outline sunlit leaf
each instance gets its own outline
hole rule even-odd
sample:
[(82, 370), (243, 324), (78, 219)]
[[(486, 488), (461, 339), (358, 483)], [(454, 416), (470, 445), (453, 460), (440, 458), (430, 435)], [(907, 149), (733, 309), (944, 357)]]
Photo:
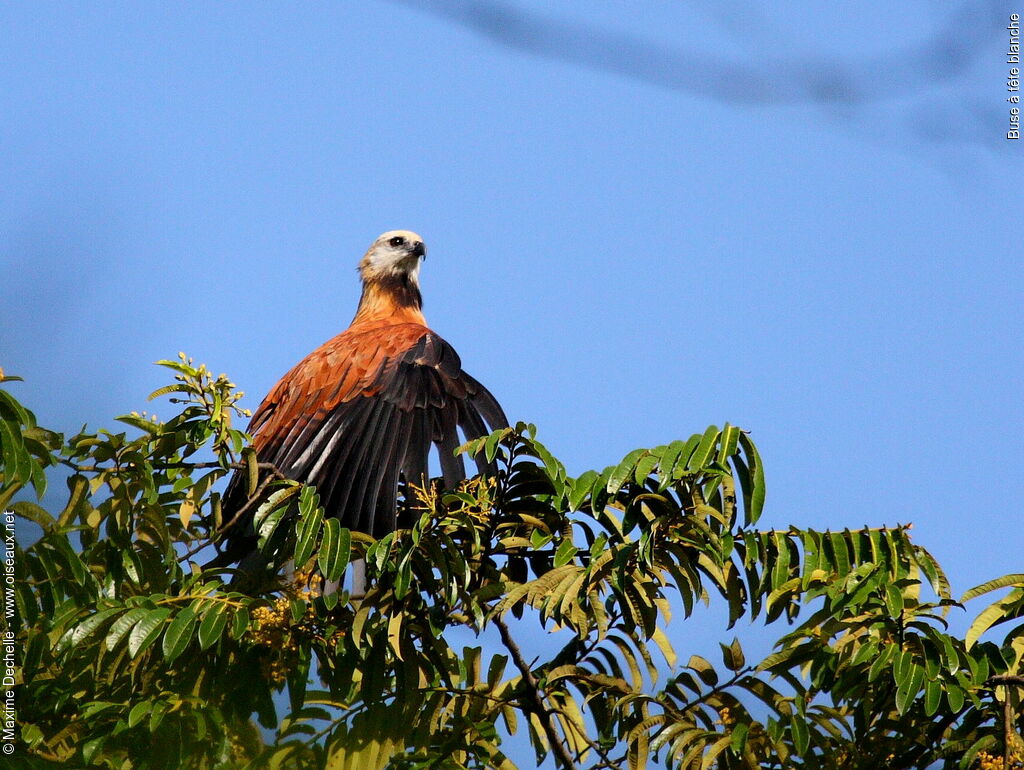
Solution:
[(206, 649), (216, 642), (220, 637), (226, 626), (228, 618), (227, 608), (224, 605), (211, 607), (205, 614), (200, 623), (198, 635), (199, 644), (201, 649)]
[(167, 617), (171, 614), (171, 610), (167, 608), (158, 608), (147, 612), (134, 626), (128, 636), (128, 651), (130, 656), (134, 658), (144, 651), (156, 640), (163, 629)]
[(163, 653), (166, 660), (172, 661), (183, 652), (191, 640), (191, 636), (197, 624), (195, 612), (191, 607), (187, 607), (178, 613), (168, 626), (164, 634), (163, 643)]

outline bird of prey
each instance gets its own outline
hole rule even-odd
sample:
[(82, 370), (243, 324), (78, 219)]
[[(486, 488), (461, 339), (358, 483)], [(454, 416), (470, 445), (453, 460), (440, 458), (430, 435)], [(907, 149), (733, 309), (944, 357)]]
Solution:
[[(453, 455), (462, 440), (474, 439), (509, 425), (502, 409), (490, 392), (463, 370), (454, 348), (425, 325), (418, 275), (426, 250), (420, 236), (408, 230), (387, 231), (375, 240), (358, 265), (363, 287), (357, 311), (348, 329), (320, 346), (291, 369), (272, 389), (254, 413), (249, 428), (258, 461), (271, 464), (286, 477), (315, 486), (327, 517), (337, 517), (343, 526), (379, 537), (398, 528), (397, 500), (400, 481), (423, 485), (428, 479), (428, 458), (432, 445), (438, 448), (444, 485), (450, 489), (466, 476), (462, 458)], [(247, 507), (249, 491), (245, 471), (235, 471), (222, 502), (223, 520), (230, 523), (218, 564), (233, 563), (254, 552), (256, 540), (252, 524), (253, 505)], [(478, 457), (481, 473), (487, 467)]]

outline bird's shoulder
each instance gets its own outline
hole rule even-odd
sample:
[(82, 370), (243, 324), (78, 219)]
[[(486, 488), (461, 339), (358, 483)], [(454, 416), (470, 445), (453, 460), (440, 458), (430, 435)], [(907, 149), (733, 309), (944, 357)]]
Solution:
[[(424, 325), (412, 323), (393, 324), (368, 324), (351, 327), (322, 346), (308, 357), (308, 367), (312, 370), (330, 375), (344, 369), (355, 371), (367, 377), (376, 377), (383, 368), (390, 369), (396, 364), (437, 368), (447, 374), (456, 374), (460, 366), (457, 354), (452, 346), (439, 335)], [(453, 373), (451, 366), (454, 362), (456, 368)]]
[(461, 376), (461, 362), (456, 352), (448, 342), (424, 325), (415, 323), (368, 323), (354, 325), (332, 338), (310, 353), (281, 378), (264, 400), (253, 419), (258, 424), (257, 418), (283, 405), (296, 402), (327, 409), (361, 395), (371, 395), (378, 391), (383, 381), (399, 377), (411, 367), (429, 367), (448, 379)]

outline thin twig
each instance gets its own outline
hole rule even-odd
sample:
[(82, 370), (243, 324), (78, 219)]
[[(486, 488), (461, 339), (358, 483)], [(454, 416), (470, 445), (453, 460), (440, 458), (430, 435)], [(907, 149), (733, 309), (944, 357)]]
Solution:
[(990, 678), (984, 683), (988, 685), (1011, 685), (1024, 687), (1024, 676), (1016, 675), (997, 675)]
[[(249, 466), (245, 463), (237, 462), (224, 465), (218, 462), (203, 462), (199, 463), (179, 462), (171, 463), (155, 463), (150, 466), (155, 470), (184, 469), (212, 469), (221, 468), (233, 470), (245, 470)], [(87, 466), (79, 465), (68, 459), (60, 458), (60, 463), (76, 471), (84, 473), (96, 473), (113, 470), (113, 469), (100, 466)], [(259, 462), (257, 466), (259, 470), (263, 470), (278, 474), (282, 478), (286, 478), (273, 463)], [(134, 464), (130, 463), (125, 466), (130, 469)]]
[[(266, 476), (247, 501), (228, 522), (224, 523), (214, 531), (214, 535), (221, 535), (230, 528), (259, 501), (263, 493), (270, 484), (279, 480), (287, 480), (286, 476), (272, 463), (258, 463), (259, 469), (270, 471), (270, 475)], [(186, 560), (213, 543), (213, 539), (205, 540), (181, 556)], [(234, 464), (228, 467), (235, 467), (240, 470), (249, 467), (245, 464)]]
[(277, 481), (287, 479), (275, 466), (271, 465), (272, 471), (271, 475), (266, 476), (246, 502), (235, 514), (228, 522), (224, 523), (216, 530), (216, 534), (221, 534), (233, 526), (246, 513), (255, 505), (259, 502), (263, 493), (269, 485)]
[(200, 544), (190, 549), (183, 554), (180, 559), (187, 560), (193, 556), (214, 543), (214, 541), (208, 538), (202, 538)]
[(567, 748), (559, 737), (551, 717), (551, 712), (545, 705), (538, 682), (524, 658), (518, 645), (514, 640), (507, 625), (500, 616), (494, 616), (492, 620), (499, 631), (502, 642), (522, 676), (530, 700), (553, 751), (561, 766), (567, 770), (572, 770), (575, 764)]
[[(616, 769), (620, 767), (622, 763), (615, 763), (608, 755), (607, 751), (603, 749), (597, 741), (593, 739), (584, 731), (576, 733), (590, 748), (601, 757), (602, 763), (596, 767), (608, 767)], [(567, 722), (574, 722), (574, 716), (561, 707), (555, 706), (554, 712), (560, 714), (565, 718)], [(581, 761), (584, 754), (588, 751), (588, 747), (584, 747), (577, 753), (576, 760), (577, 762)]]

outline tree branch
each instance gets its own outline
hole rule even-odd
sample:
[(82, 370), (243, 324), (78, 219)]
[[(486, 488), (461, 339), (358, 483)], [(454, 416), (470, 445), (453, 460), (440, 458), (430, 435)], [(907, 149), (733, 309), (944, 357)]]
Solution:
[[(197, 463), (183, 462), (166, 462), (164, 463), (153, 463), (152, 468), (156, 470), (183, 469), (212, 469), (221, 468), (233, 470), (244, 470), (249, 466), (242, 462), (236, 462), (223, 465), (218, 462), (201, 462)], [(78, 472), (85, 473), (97, 473), (114, 469), (100, 466), (87, 466), (79, 465), (68, 459), (60, 458), (60, 463)], [(257, 462), (258, 469), (275, 473), (282, 479), (286, 478), (273, 463)], [(133, 463), (128, 463), (125, 467), (133, 467)]]
[(1024, 687), (1024, 676), (1016, 675), (999, 675), (988, 678), (985, 683), (987, 685), (994, 685), (998, 686), (1003, 685), (1011, 685)]
[(522, 676), (530, 704), (535, 710), (553, 751), (560, 765), (567, 770), (571, 770), (576, 766), (567, 748), (559, 737), (551, 716), (551, 712), (545, 705), (540, 687), (529, 666), (525, 660), (518, 645), (512, 637), (508, 626), (500, 616), (495, 616), (491, 619), (499, 631), (502, 642)]
[[(287, 480), (286, 476), (272, 463), (257, 463), (259, 469), (269, 471), (269, 475), (265, 477), (247, 501), (228, 522), (224, 523), (214, 531), (213, 535), (219, 535), (225, 532), (258, 503), (269, 485), (277, 480)], [(183, 554), (182, 558), (187, 559), (215, 542), (211, 537)], [(247, 468), (246, 464), (241, 463), (228, 466), (239, 470)]]

